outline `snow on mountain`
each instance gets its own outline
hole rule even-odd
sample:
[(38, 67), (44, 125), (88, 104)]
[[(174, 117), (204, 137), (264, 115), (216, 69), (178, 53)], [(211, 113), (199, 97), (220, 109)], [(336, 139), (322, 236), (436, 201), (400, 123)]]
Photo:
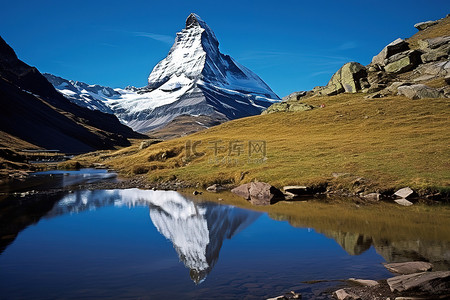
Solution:
[(220, 52), (217, 38), (209, 26), (197, 14), (190, 14), (187, 19), (185, 28), (178, 32), (174, 43), (167, 56), (154, 67), (148, 78), (148, 86), (138, 89), (111, 89), (95, 85), (93, 86), (65, 80), (56, 76), (48, 75), (49, 79), (58, 90), (71, 100), (87, 107), (113, 113), (125, 124), (137, 131), (144, 132), (162, 127), (179, 115), (205, 115), (229, 120), (258, 114), (273, 103), (280, 99), (264, 81), (251, 71), (238, 63), (231, 57)]
[(67, 195), (56, 204), (46, 217), (54, 217), (62, 214), (77, 213), (86, 210), (94, 210), (101, 207), (110, 205), (131, 207), (138, 206), (149, 206), (149, 213), (151, 221), (159, 232), (172, 243), (180, 259), (190, 271), (191, 279), (198, 284), (204, 281), (218, 260), (220, 250), (225, 239), (230, 239), (254, 222), (262, 214), (257, 212), (245, 210), (236, 207), (211, 203), (195, 203), (175, 191), (157, 191), (133, 189), (107, 190), (77, 191)]
[(107, 101), (120, 98), (120, 94), (111, 88), (97, 85), (89, 85), (85, 83), (71, 80), (70, 81), (60, 77), (47, 73), (43, 73), (44, 77), (61, 93), (69, 100), (74, 103), (92, 110), (98, 110), (107, 113), (113, 114), (112, 109), (108, 106)]

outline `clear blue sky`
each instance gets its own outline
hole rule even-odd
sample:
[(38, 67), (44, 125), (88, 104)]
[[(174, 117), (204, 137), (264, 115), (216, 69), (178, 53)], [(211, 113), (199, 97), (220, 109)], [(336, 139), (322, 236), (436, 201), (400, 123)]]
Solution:
[(114, 87), (137, 86), (146, 86), (148, 75), (157, 62), (166, 56), (175, 37), (175, 33), (183, 28), (186, 17), (192, 12), (199, 14), (215, 32), (219, 40), (222, 53), (229, 54), (239, 62), (255, 72), (281, 97), (293, 91), (307, 90), (319, 85), (325, 85), (331, 76), (343, 64), (349, 61), (357, 61), (365, 65), (388, 43), (399, 37), (409, 37), (418, 31), (412, 26), (417, 22), (441, 18), (450, 12), (450, 0), (398, 1), (392, 0), (364, 1), (291, 1), (285, 0), (269, 1), (265, 0), (253, 1), (237, 0), (221, 1), (150, 1), (59, 1), (1, 0), (0, 21), (0, 34), (15, 50), (19, 57), (27, 63), (36, 67), (42, 72), (48, 72), (65, 78)]

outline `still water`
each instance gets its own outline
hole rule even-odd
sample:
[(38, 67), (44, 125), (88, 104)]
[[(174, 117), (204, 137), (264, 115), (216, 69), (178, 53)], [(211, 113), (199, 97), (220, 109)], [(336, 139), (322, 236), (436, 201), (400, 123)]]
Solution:
[[(0, 206), (0, 299), (95, 299), (102, 298), (163, 299), (262, 299), (276, 296), (292, 290), (302, 293), (304, 299), (328, 299), (330, 291), (344, 284), (336, 280), (352, 277), (374, 279), (386, 278), (392, 276), (381, 264), (394, 258), (398, 261), (414, 258), (439, 261), (447, 269), (450, 258), (449, 244), (436, 241), (429, 246), (422, 245), (420, 249), (409, 246), (418, 244), (415, 240), (404, 241), (407, 246), (392, 245), (385, 241), (375, 244), (371, 238), (360, 234), (351, 234), (337, 230), (319, 231), (313, 228), (294, 227), (287, 222), (274, 220), (268, 214), (210, 202), (201, 202), (174, 191), (126, 190), (82, 190), (69, 193), (65, 192), (47, 196), (24, 208), (19, 205), (12, 208)], [(331, 280), (315, 284), (301, 283), (312, 280)]]

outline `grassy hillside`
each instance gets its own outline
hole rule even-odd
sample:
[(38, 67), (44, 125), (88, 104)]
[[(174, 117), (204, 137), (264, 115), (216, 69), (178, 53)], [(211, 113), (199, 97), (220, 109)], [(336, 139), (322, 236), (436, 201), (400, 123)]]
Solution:
[[(319, 184), (325, 182), (332, 182), (343, 187), (353, 185), (356, 177), (362, 177), (369, 189), (388, 189), (407, 185), (417, 188), (448, 188), (450, 184), (450, 106), (449, 99), (432, 99), (412, 100), (402, 97), (390, 97), (378, 99), (364, 99), (362, 94), (343, 94), (332, 97), (315, 97), (304, 101), (317, 107), (310, 111), (290, 113), (278, 113), (235, 120), (189, 136), (153, 145), (141, 151), (137, 145), (117, 151), (101, 151), (76, 158), (86, 164), (94, 162), (106, 163), (124, 175), (147, 174), (149, 180), (170, 180), (177, 179), (205, 185), (217, 182), (243, 183), (255, 180), (267, 182), (279, 187), (294, 184)], [(248, 144), (249, 140), (262, 140), (266, 142), (267, 149), (266, 153), (267, 159), (263, 162), (254, 161), (248, 162)], [(221, 149), (216, 158), (226, 157), (227, 161), (214, 162), (214, 149), (207, 149), (219, 140), (223, 141), (218, 145), (228, 147), (230, 142), (238, 140), (243, 142), (244, 150), (239, 157), (235, 151), (229, 156), (228, 149)], [(187, 158), (185, 146), (188, 140), (201, 142), (197, 149), (205, 155)], [(331, 173), (345, 173), (336, 179)], [(322, 103), (325, 107), (319, 108)]]

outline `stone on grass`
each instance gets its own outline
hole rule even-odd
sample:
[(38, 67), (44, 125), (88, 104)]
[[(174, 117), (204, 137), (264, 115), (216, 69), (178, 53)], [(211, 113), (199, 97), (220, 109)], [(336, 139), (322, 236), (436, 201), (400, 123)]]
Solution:
[(391, 272), (404, 275), (409, 274), (421, 272), (430, 271), (433, 267), (432, 263), (421, 261), (413, 261), (411, 262), (391, 263), (383, 264), (385, 268), (389, 270)]
[(416, 84), (414, 85), (406, 86), (402, 86), (398, 88), (398, 95), (403, 95), (409, 98), (414, 100), (428, 98), (441, 98), (444, 96), (442, 92), (436, 89), (427, 86), (423, 84)]

